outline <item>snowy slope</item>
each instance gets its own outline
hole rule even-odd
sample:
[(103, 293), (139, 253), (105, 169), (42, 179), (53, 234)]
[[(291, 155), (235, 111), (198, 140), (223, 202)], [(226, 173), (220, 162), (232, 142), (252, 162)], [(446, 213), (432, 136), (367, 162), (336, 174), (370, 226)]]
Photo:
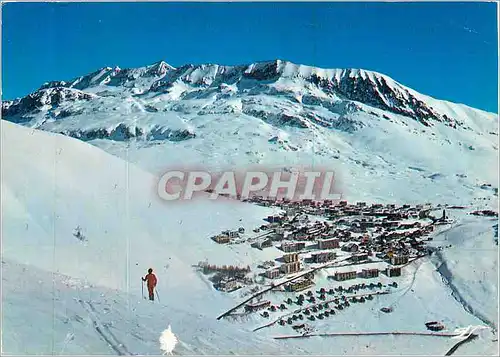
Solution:
[[(115, 355), (119, 354), (160, 355), (158, 340), (160, 334), (170, 323), (180, 342), (173, 353), (177, 355), (232, 354), (255, 355), (265, 354), (284, 355), (294, 354), (299, 355), (317, 354), (330, 355), (371, 355), (375, 354), (398, 355), (412, 355), (417, 351), (421, 354), (442, 355), (457, 342), (451, 339), (438, 337), (376, 336), (323, 338), (315, 337), (303, 340), (274, 340), (270, 337), (290, 332), (283, 330), (252, 332), (249, 324), (221, 322), (217, 321), (201, 309), (189, 310), (170, 304), (160, 308), (141, 299), (136, 295), (83, 284), (79, 280), (5, 260), (2, 264), (3, 310), (3, 352), (10, 354), (60, 354), (71, 355), (94, 354)], [(419, 298), (406, 293), (402, 298), (396, 298), (396, 316), (383, 315), (377, 310), (383, 303), (376, 303), (372, 309), (347, 312), (337, 321), (333, 320), (325, 329), (329, 332), (340, 331), (384, 331), (396, 329), (415, 331), (412, 323), (424, 321), (426, 311), (437, 311), (443, 300), (435, 299), (433, 304), (423, 307)], [(470, 354), (495, 355), (496, 345), (487, 340), (466, 346)], [(446, 317), (447, 313), (461, 313), (452, 305), (443, 310), (440, 316)], [(421, 281), (412, 287), (419, 288), (429, 283), (426, 274)], [(474, 319), (466, 318), (461, 323), (475, 323)], [(435, 293), (433, 284), (425, 293)], [(101, 333), (96, 332), (94, 322), (100, 329)], [(23, 277), (21, 285), (18, 277)], [(342, 319), (350, 319), (346, 324)], [(408, 310), (416, 312), (409, 315)]]
[[(53, 313), (68, 315), (68, 309), (81, 309), (71, 298), (91, 299), (103, 296), (110, 300), (120, 297), (122, 314), (115, 323), (127, 320), (123, 333), (128, 333), (133, 305), (141, 302), (141, 283), (139, 279), (151, 265), (159, 276), (158, 290), (161, 294), (162, 303), (170, 307), (164, 318), (157, 320), (158, 328), (166, 328), (165, 321), (169, 321), (181, 331), (180, 323), (196, 311), (195, 319), (209, 320), (208, 325), (215, 323), (215, 315), (227, 305), (226, 298), (215, 292), (193, 269), (192, 265), (215, 254), (221, 258), (214, 263), (237, 263), (230, 252), (219, 250), (208, 237), (222, 229), (244, 226), (249, 228), (259, 223), (267, 210), (250, 205), (214, 203), (210, 201), (183, 206), (164, 206), (153, 193), (154, 177), (127, 163), (85, 143), (59, 135), (50, 134), (21, 127), (2, 121), (2, 258), (11, 268), (5, 271), (4, 307), (7, 321), (4, 336), (5, 350), (18, 353), (50, 351), (51, 345), (44, 345), (50, 337), (50, 330), (44, 333), (36, 343), (28, 343), (30, 333), (46, 330)], [(86, 341), (72, 352), (110, 353), (107, 346), (95, 341), (84, 351)], [(41, 317), (31, 325), (21, 327), (16, 323), (28, 311)], [(82, 243), (71, 234), (77, 225), (81, 226), (88, 241)], [(33, 304), (24, 303), (24, 292), (37, 297)], [(208, 328), (193, 321), (187, 329)], [(52, 290), (48, 291), (38, 285), (52, 286)], [(194, 226), (191, 221), (195, 219), (203, 224)], [(154, 345), (149, 347), (152, 354), (156, 351)], [(173, 309), (181, 310), (172, 317)], [(213, 310), (204, 308), (208, 302)], [(156, 336), (149, 336), (150, 341), (155, 341)], [(54, 305), (51, 299), (57, 295)], [(150, 309), (147, 316), (154, 315)], [(197, 349), (205, 345), (200, 342)], [(223, 336), (231, 332), (224, 331)]]
[[(317, 338), (279, 341), (270, 337), (291, 332), (279, 327), (252, 332), (254, 328), (269, 321), (258, 317), (233, 321), (217, 321), (215, 317), (242, 300), (239, 294), (219, 294), (190, 266), (204, 259), (220, 264), (254, 264), (280, 252), (263, 253), (245, 246), (224, 247), (209, 241), (208, 236), (223, 229), (244, 226), (249, 228), (260, 223), (270, 210), (244, 204), (201, 200), (192, 203), (165, 205), (157, 200), (153, 189), (155, 177), (131, 164), (75, 139), (30, 129), (2, 121), (2, 217), (3, 349), (9, 353), (67, 353), (138, 354), (158, 354), (158, 336), (170, 323), (181, 342), (175, 352), (179, 354), (411, 354), (417, 351), (426, 354), (442, 354), (456, 342), (450, 339), (433, 337), (343, 337), (333, 340)], [(323, 331), (425, 331), (424, 323), (432, 318), (443, 319), (449, 329), (483, 323), (455, 300), (429, 260), (409, 268), (420, 274), (407, 274), (394, 294), (379, 298), (365, 309), (345, 310), (338, 318), (317, 326)], [(160, 303), (152, 305), (141, 299), (141, 284), (138, 279), (150, 265), (154, 267), (159, 277)], [(473, 353), (495, 353), (495, 345), (489, 339), (471, 346)], [(78, 224), (89, 241), (82, 243), (71, 234)], [(396, 308), (391, 315), (381, 315), (378, 308), (390, 305)], [(31, 324), (20, 323), (24, 317), (30, 317)], [(483, 262), (477, 262), (476, 269), (484, 269)]]
[(441, 252), (437, 251), (432, 260), (450, 287), (456, 299), (463, 300), (465, 308), (473, 314), (477, 316), (487, 324), (498, 326), (498, 245), (494, 242), (493, 231), (493, 225), (499, 221), (493, 218), (479, 218), (472, 216), (462, 216), (456, 225), (444, 231), (435, 238), (434, 245), (445, 245), (450, 247)]
[[(281, 346), (266, 338), (257, 336), (248, 340), (249, 331), (223, 326), (207, 313), (199, 309), (189, 310), (179, 304), (164, 303), (162, 307), (141, 300), (141, 296), (123, 291), (110, 290), (101, 286), (85, 285), (76, 279), (27, 266), (6, 260), (2, 263), (3, 277), (3, 352), (10, 354), (52, 354), (77, 355), (92, 354), (117, 355), (121, 354), (150, 355), (161, 355), (158, 339), (162, 331), (170, 324), (180, 341), (175, 350), (175, 354), (201, 355), (206, 354), (254, 353), (256, 343), (269, 353), (279, 353)], [(164, 291), (160, 298), (169, 297)], [(19, 277), (23, 277), (21, 285)]]
[[(260, 225), (267, 210), (249, 205), (208, 201), (176, 205), (167, 205), (156, 197), (156, 178), (134, 166), (85, 143), (59, 135), (50, 134), (21, 127), (2, 121), (2, 198), (4, 243), (3, 252), (5, 257), (50, 271), (87, 279), (93, 283), (115, 288), (138, 291), (140, 284), (139, 278), (150, 265), (167, 273), (160, 284), (173, 288), (180, 284), (196, 290), (198, 280), (190, 265), (205, 259), (208, 252), (201, 248), (215, 249), (209, 237), (223, 229)], [(88, 241), (82, 243), (72, 235), (77, 226), (81, 227)], [(204, 216), (203, 225), (191, 223)], [(221, 249), (220, 255), (221, 263), (226, 259)]]

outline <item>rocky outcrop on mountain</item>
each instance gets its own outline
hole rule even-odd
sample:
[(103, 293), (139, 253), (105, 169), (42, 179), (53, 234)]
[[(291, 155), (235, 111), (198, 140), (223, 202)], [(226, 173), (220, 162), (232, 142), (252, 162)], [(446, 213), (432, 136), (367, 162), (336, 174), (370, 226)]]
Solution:
[(48, 107), (52, 108), (59, 105), (64, 102), (71, 102), (83, 100), (88, 101), (97, 97), (96, 95), (73, 89), (62, 87), (52, 87), (38, 90), (25, 97), (12, 101), (8, 101), (2, 102), (2, 117), (6, 118), (22, 116), (29, 114), (34, 114), (44, 107)]
[(66, 135), (72, 137), (85, 141), (90, 141), (98, 139), (106, 139), (114, 141), (127, 141), (134, 138), (137, 139), (146, 139), (152, 141), (160, 141), (165, 140), (173, 142), (187, 140), (196, 137), (196, 135), (188, 130), (175, 130), (156, 126), (149, 130), (143, 128), (127, 126), (126, 124), (121, 123), (114, 128), (110, 129), (101, 128), (70, 130), (61, 131), (60, 134)]

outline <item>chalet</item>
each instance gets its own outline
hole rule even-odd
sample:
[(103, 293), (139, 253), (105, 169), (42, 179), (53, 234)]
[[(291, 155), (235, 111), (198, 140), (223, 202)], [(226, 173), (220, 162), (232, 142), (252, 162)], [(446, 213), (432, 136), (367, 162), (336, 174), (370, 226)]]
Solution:
[(402, 223), (398, 224), (398, 228), (401, 229), (409, 229), (414, 228), (420, 226), (420, 224), (419, 222), (416, 222), (412, 223)]
[(359, 209), (354, 208), (352, 209), (346, 209), (345, 208), (344, 213), (347, 215), (351, 216), (360, 215), (360, 213)]
[(270, 269), (265, 272), (265, 276), (269, 279), (275, 279), (279, 277), (280, 275), (280, 269), (278, 268), (272, 268), (274, 269)]
[(225, 244), (230, 242), (231, 240), (231, 239), (228, 235), (224, 235), (220, 234), (222, 235), (218, 235), (211, 238), (216, 242), (220, 244)]
[(305, 242), (287, 242), (281, 244), (281, 250), (286, 253), (297, 252), (305, 248)]
[(242, 286), (240, 282), (236, 279), (227, 279), (229, 280), (224, 280), (215, 285), (215, 289), (225, 292), (232, 292), (241, 288)]
[(270, 239), (266, 239), (263, 241), (255, 242), (251, 244), (251, 247), (259, 249), (263, 250), (261, 249), (267, 248), (272, 246), (272, 240)]
[(299, 240), (307, 240), (309, 238), (307, 234), (304, 232), (295, 232), (291, 234), (288, 236), (292, 239)]
[(364, 278), (371, 278), (378, 277), (379, 275), (379, 269), (373, 268), (375, 269), (363, 269), (361, 273), (361, 276)]
[(351, 232), (347, 230), (342, 230), (340, 233), (342, 237), (349, 238), (351, 238)]
[(352, 252), (357, 252), (359, 250), (359, 246), (356, 244), (351, 242), (343, 246), (342, 249), (343, 251)]
[(269, 238), (273, 241), (280, 241), (284, 240), (285, 236), (283, 232), (278, 233), (276, 232), (271, 234), (270, 233)]
[(440, 331), (444, 329), (445, 327), (443, 324), (437, 321), (431, 321), (433, 322), (429, 322), (425, 323), (425, 324), (427, 328), (428, 329), (432, 331)]
[(283, 259), (285, 263), (297, 262), (299, 260), (298, 253), (289, 253), (291, 254), (287, 254), (283, 255)]
[(326, 239), (335, 238), (335, 234), (333, 230), (332, 232), (329, 228), (325, 227), (324, 231), (318, 236), (318, 239)]
[(357, 202), (356, 206), (361, 207), (366, 207), (366, 202)]
[(280, 271), (285, 274), (295, 273), (296, 272), (300, 271), (301, 266), (300, 263), (301, 262), (296, 261), (295, 262), (287, 263), (280, 266)]
[(287, 291), (294, 292), (303, 290), (308, 288), (314, 284), (312, 280), (306, 279), (302, 279), (298, 281), (291, 282), (285, 285), (285, 290)]
[(246, 304), (245, 309), (246, 311), (251, 312), (263, 309), (271, 305), (271, 301), (267, 300), (265, 301), (254, 303), (250, 303)]
[(390, 261), (392, 265), (403, 265), (407, 263), (408, 263), (408, 256), (404, 255), (394, 255), (391, 257), (391, 261)]
[(320, 224), (321, 225), (316, 225), (308, 228), (306, 232), (307, 234), (312, 235), (318, 235), (325, 230), (325, 228), (324, 226)]
[(321, 249), (332, 249), (339, 248), (339, 246), (340, 240), (336, 238), (332, 238), (328, 239), (322, 239), (318, 240), (318, 248)]
[(272, 215), (268, 216), (266, 220), (271, 223), (281, 223), (283, 221), (284, 217), (282, 216), (276, 216), (278, 215), (270, 216)]
[(343, 207), (347, 206), (347, 201), (344, 200), (339, 202), (339, 206), (343, 206)]
[(366, 253), (360, 253), (362, 254), (358, 254), (352, 255), (349, 259), (353, 262), (359, 262), (368, 260), (368, 254)]
[(343, 281), (351, 279), (355, 279), (357, 276), (357, 272), (355, 271), (351, 271), (349, 272), (336, 272), (334, 276), (334, 279), (338, 281)]
[(225, 230), (227, 231), (223, 231), (222, 234), (225, 235), (229, 236), (231, 238), (238, 238), (239, 236), (239, 232), (237, 231), (233, 231)]
[(311, 257), (312, 257), (312, 261), (315, 263), (324, 263), (335, 259), (336, 258), (336, 254), (333, 252), (322, 252), (320, 253), (313, 253)]
[(401, 276), (401, 268), (399, 267), (387, 267), (385, 271), (385, 274), (389, 277), (394, 277)]

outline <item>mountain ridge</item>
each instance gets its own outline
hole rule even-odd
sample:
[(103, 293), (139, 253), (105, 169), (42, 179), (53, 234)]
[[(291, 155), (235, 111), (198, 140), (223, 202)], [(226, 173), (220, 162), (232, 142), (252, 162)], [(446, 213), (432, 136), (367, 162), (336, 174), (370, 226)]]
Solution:
[[(32, 106), (39, 107), (44, 104), (35, 102), (26, 108), (21, 108), (41, 91), (52, 88), (67, 88), (87, 91), (99, 86), (134, 88), (140, 80), (147, 82), (147, 86), (138, 94), (151, 93), (166, 93), (177, 81), (194, 87), (207, 88), (224, 84), (241, 84), (253, 80), (258, 81), (253, 85), (264, 84), (258, 82), (305, 81), (304, 85), (315, 86), (327, 95), (361, 103), (413, 118), (428, 126), (429, 120), (445, 122), (451, 125), (460, 125), (460, 121), (446, 113), (441, 113), (426, 102), (430, 97), (412, 89), (379, 72), (353, 68), (328, 69), (298, 64), (289, 61), (277, 60), (265, 61), (233, 66), (226, 66), (215, 64), (187, 64), (176, 68), (161, 60), (143, 67), (121, 69), (120, 67), (104, 67), (85, 75), (76, 77), (68, 81), (52, 81), (44, 83), (40, 88), (24, 97), (2, 102), (2, 113), (4, 117), (22, 114), (29, 114)], [(444, 101), (452, 105), (465, 106), (466, 105)], [(482, 110), (466, 106), (468, 108), (490, 114)]]

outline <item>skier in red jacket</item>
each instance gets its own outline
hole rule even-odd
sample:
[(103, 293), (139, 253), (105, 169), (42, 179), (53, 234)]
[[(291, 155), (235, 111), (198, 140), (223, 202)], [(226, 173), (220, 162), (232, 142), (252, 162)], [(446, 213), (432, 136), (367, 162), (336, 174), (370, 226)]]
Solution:
[(143, 276), (142, 281), (147, 281), (147, 286), (149, 294), (149, 300), (154, 301), (154, 288), (156, 287), (157, 283), (157, 279), (155, 275), (154, 273), (153, 275), (153, 269), (149, 268), (151, 269), (148, 269), (148, 273), (144, 278)]

